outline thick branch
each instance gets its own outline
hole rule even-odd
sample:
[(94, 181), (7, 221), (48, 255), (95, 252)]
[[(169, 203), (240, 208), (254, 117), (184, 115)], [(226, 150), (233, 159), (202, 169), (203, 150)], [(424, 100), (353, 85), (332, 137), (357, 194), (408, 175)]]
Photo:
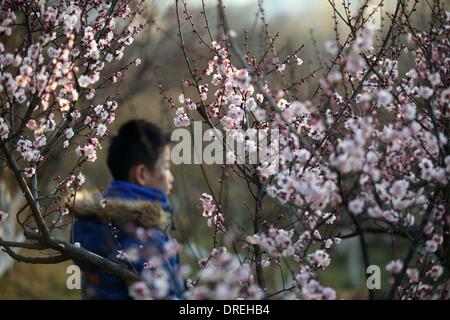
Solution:
[(21, 171), (16, 161), (12, 156), (11, 152), (7, 146), (7, 144), (0, 144), (0, 148), (4, 156), (7, 161), (9, 169), (11, 170), (15, 177), (21, 189), (24, 194), (27, 201), (30, 206), (32, 212), (38, 227), (43, 236), (48, 239), (50, 235), (49, 231), (46, 225), (39, 208), (38, 204), (25, 180)]

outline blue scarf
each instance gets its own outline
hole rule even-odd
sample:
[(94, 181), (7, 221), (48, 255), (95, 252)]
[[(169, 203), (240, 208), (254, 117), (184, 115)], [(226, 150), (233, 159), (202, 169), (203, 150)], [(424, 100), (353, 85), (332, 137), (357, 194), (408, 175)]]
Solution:
[(117, 198), (131, 200), (144, 200), (152, 202), (159, 202), (164, 210), (171, 213), (171, 208), (168, 201), (167, 196), (165, 192), (161, 190), (152, 188), (144, 187), (131, 182), (120, 180), (113, 180), (105, 194), (105, 198)]

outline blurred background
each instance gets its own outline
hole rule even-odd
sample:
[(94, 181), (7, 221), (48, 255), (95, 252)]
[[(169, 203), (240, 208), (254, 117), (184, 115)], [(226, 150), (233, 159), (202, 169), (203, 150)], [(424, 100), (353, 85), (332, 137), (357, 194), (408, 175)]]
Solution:
[[(118, 88), (121, 95), (116, 121), (109, 129), (109, 135), (113, 135), (121, 124), (132, 118), (143, 118), (158, 124), (169, 131), (173, 129), (173, 114), (161, 98), (158, 87), (160, 83), (167, 89), (167, 93), (176, 99), (182, 89), (181, 80), (189, 78), (178, 41), (174, 6), (175, 0), (160, 0), (147, 2), (147, 16), (152, 19), (152, 24), (127, 50), (125, 61), (138, 57), (142, 59), (142, 64), (129, 72)], [(279, 55), (283, 58), (301, 45), (305, 45), (299, 56), (305, 62), (292, 77), (304, 77), (319, 67), (321, 57), (328, 57), (323, 43), (335, 37), (332, 9), (327, 0), (267, 0), (262, 3), (271, 34), (280, 33), (276, 47)], [(199, 208), (199, 198), (203, 192), (209, 192), (210, 187), (217, 193), (222, 172), (221, 166), (173, 165), (175, 188), (171, 199), (175, 214), (175, 236), (184, 246), (183, 260), (196, 269), (197, 259), (208, 253), (212, 247), (212, 237)], [(54, 265), (29, 265), (21, 263), (12, 263), (5, 253), (0, 252), (0, 299), (80, 299), (80, 291), (66, 288), (66, 269), (70, 262)], [(335, 258), (328, 270), (320, 274), (320, 279), (323, 284), (337, 289), (339, 298), (366, 298), (366, 290), (358, 240), (355, 238), (344, 242), (335, 248)], [(236, 34), (235, 41), (241, 45), (244, 40), (244, 30), (248, 31), (249, 39), (247, 44), (254, 53), (265, 51), (260, 42), (262, 22), (257, 0), (224, 0), (229, 26)], [(249, 196), (246, 185), (230, 173), (224, 184), (224, 213), (226, 221), (238, 226), (248, 226), (250, 217), (246, 206), (254, 207), (253, 201)], [(85, 188), (104, 190), (111, 179), (105, 161), (105, 152), (108, 146), (108, 137), (103, 142), (103, 150), (95, 163), (84, 164), (84, 171), (87, 181)], [(184, 34), (191, 57), (203, 68), (209, 57), (193, 35), (189, 23), (183, 20)], [(369, 239), (373, 263), (383, 266), (392, 259), (392, 252), (381, 249), (391, 240), (382, 241)], [(217, 0), (205, 0), (212, 31), (218, 31)], [(73, 149), (57, 157), (49, 170), (56, 172), (65, 168), (73, 159)], [(188, 0), (189, 9), (194, 21), (203, 26), (200, 0)], [(298, 99), (307, 98), (316, 87), (305, 84), (299, 87)], [(269, 216), (275, 205), (268, 202), (263, 210)], [(426, 5), (419, 4), (419, 16), (426, 13)], [(396, 2), (388, 1), (383, 10), (389, 10)], [(279, 275), (274, 275), (272, 281), (278, 281)], [(383, 274), (382, 283), (386, 283), (386, 275)], [(344, 38), (346, 30), (342, 28), (341, 32)], [(61, 230), (62, 236), (69, 231)], [(358, 1), (351, 3), (356, 6)], [(3, 201), (13, 201), (9, 198)]]

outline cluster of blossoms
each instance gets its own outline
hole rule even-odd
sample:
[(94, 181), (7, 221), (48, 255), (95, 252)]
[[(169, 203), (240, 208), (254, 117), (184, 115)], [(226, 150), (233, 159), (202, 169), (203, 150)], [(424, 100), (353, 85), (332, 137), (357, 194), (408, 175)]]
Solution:
[[(219, 122), (225, 132), (224, 136), (232, 137), (238, 143), (245, 143), (245, 150), (248, 152), (255, 152), (257, 147), (252, 140), (247, 138), (243, 129), (256, 129), (251, 126), (248, 118), (249, 114), (255, 114), (261, 121), (265, 120), (266, 114), (265, 108), (258, 108), (258, 103), (261, 104), (264, 100), (263, 93), (255, 94), (255, 88), (248, 70), (244, 68), (240, 69), (233, 65), (230, 60), (230, 56), (228, 50), (222, 47), (219, 42), (215, 41), (210, 45), (215, 54), (212, 60), (209, 61), (207, 66), (203, 73), (207, 77), (211, 78), (211, 85), (206, 83), (197, 85), (189, 81), (182, 82), (187, 86), (193, 86), (199, 97), (198, 101), (181, 94), (178, 100), (182, 107), (177, 107), (172, 102), (172, 105), (175, 110), (174, 125), (178, 127), (190, 126), (191, 122), (189, 112), (196, 110), (201, 106), (206, 110), (206, 116), (210, 124)], [(265, 155), (269, 158), (276, 156), (277, 146), (268, 145), (264, 152), (269, 154)], [(236, 161), (236, 154), (229, 150), (226, 155), (228, 164)], [(263, 125), (257, 129), (268, 129), (268, 125)]]
[(176, 112), (176, 116), (174, 119), (174, 125), (177, 127), (185, 127), (190, 125), (190, 119), (187, 113), (186, 114), (183, 108), (178, 108)]
[(248, 237), (248, 242), (253, 245), (258, 244), (262, 246), (267, 252), (271, 256), (275, 257), (288, 256), (292, 256), (294, 253), (294, 247), (292, 243), (292, 237), (294, 233), (294, 230), (287, 231), (283, 229), (270, 228), (267, 235), (265, 234), (258, 234)]
[[(297, 297), (301, 299), (308, 300), (336, 300), (336, 294), (335, 290), (329, 287), (324, 287), (314, 278), (314, 274), (308, 266), (303, 266), (300, 270), (295, 276), (294, 287), (295, 289), (293, 294)], [(289, 295), (286, 297), (289, 298)]]
[(76, 149), (76, 152), (79, 157), (84, 156), (87, 160), (92, 162), (96, 161), (97, 157), (96, 153), (97, 149), (101, 148), (101, 144), (97, 138), (90, 138), (85, 146), (83, 147), (78, 146)]
[[(263, 267), (267, 267), (270, 263), (270, 259), (274, 259), (275, 263), (279, 264), (278, 258), (283, 257), (293, 257), (293, 259), (302, 265), (301, 270), (294, 282), (295, 286), (300, 286), (303, 291), (301, 296), (305, 299), (334, 299), (336, 295), (333, 289), (322, 287), (317, 280), (314, 279), (314, 270), (327, 268), (331, 262), (331, 258), (327, 251), (333, 243), (340, 244), (340, 238), (322, 240), (319, 232), (316, 228), (312, 236), (310, 231), (305, 231), (298, 237), (297, 241), (293, 241), (294, 229), (288, 231), (281, 229), (270, 227), (267, 234), (262, 233), (247, 237), (247, 242), (252, 245), (259, 245), (269, 257), (261, 261)], [(313, 242), (322, 243), (323, 249), (319, 249), (306, 255), (305, 247), (309, 247)], [(326, 289), (324, 295), (321, 297), (318, 292), (323, 289)], [(307, 294), (308, 290), (312, 290), (310, 294)]]
[(203, 193), (200, 199), (203, 211), (202, 215), (207, 219), (207, 223), (208, 227), (213, 229), (217, 232), (225, 232), (224, 219), (223, 215), (219, 212), (219, 208), (214, 204), (214, 199), (210, 194)]
[(317, 250), (313, 253), (308, 255), (308, 260), (313, 266), (325, 268), (329, 266), (331, 261), (328, 253), (324, 250)]
[(449, 287), (448, 283), (444, 284), (438, 285), (439, 289), (434, 291), (438, 292), (437, 293), (433, 293), (433, 288), (437, 281), (439, 281), (444, 272), (444, 268), (440, 265), (433, 265), (428, 271), (424, 273), (416, 268), (408, 268), (406, 272), (409, 279), (409, 284), (405, 290), (404, 295), (404, 299), (423, 299), (432, 294), (434, 299), (442, 299), (446, 297), (438, 294), (439, 292), (443, 292), (448, 291)]
[(186, 294), (186, 298), (195, 300), (202, 299), (222, 300), (239, 299), (261, 299), (264, 295), (263, 291), (254, 283), (254, 279), (251, 270), (251, 265), (247, 263), (241, 263), (237, 257), (227, 252), (226, 248), (223, 247), (218, 249), (213, 249), (209, 257), (199, 262), (204, 267), (199, 274), (199, 281), (193, 285), (192, 280), (188, 284), (190, 287)]
[(139, 270), (144, 270), (140, 273), (141, 281), (136, 282), (129, 286), (129, 293), (132, 298), (138, 300), (148, 300), (161, 299), (169, 297), (177, 292), (181, 293), (183, 285), (175, 279), (184, 277), (189, 270), (188, 266), (179, 266), (176, 270), (171, 263), (183, 248), (175, 240), (171, 240), (165, 243), (163, 248), (159, 249), (152, 246), (148, 246), (148, 241), (158, 236), (154, 230), (146, 230), (142, 228), (138, 228), (136, 232), (142, 245), (130, 248), (126, 252), (119, 250), (117, 257), (129, 263)]

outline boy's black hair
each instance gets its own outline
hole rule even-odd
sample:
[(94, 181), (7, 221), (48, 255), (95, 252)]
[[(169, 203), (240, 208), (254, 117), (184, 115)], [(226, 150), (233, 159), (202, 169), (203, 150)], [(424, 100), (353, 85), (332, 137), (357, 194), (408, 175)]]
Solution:
[(147, 166), (150, 170), (154, 169), (155, 164), (166, 145), (170, 144), (170, 139), (169, 135), (165, 133), (157, 126), (147, 121), (139, 119), (140, 120), (131, 120), (122, 125), (117, 135), (112, 138), (107, 157), (107, 164), (112, 175), (115, 180), (128, 180), (131, 168), (136, 165), (143, 164)]

